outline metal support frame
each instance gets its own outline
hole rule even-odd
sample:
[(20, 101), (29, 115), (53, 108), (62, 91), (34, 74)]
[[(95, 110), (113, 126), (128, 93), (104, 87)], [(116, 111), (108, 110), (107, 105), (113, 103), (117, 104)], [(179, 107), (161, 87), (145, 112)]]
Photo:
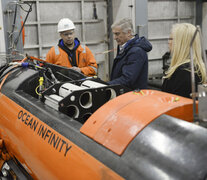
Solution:
[(136, 0), (135, 5), (135, 26), (136, 32), (139, 36), (143, 36), (148, 37), (148, 0)]
[[(107, 19), (107, 23), (108, 39), (109, 39), (108, 43), (108, 47), (109, 49), (113, 49), (114, 45), (113, 44), (113, 34), (111, 30), (111, 26), (113, 22), (113, 7), (112, 2), (111, 0), (107, 0), (107, 12), (108, 16)], [(112, 52), (108, 54), (109, 60), (109, 74), (111, 74), (113, 63), (114, 56), (114, 52), (112, 50)]]
[(41, 57), (42, 53), (42, 43), (41, 34), (40, 19), (40, 4), (39, 0), (36, 0), (36, 4), (37, 18), (37, 32), (39, 47), (39, 57)]
[(82, 27), (82, 41), (85, 42), (86, 41), (85, 34), (85, 27), (84, 16), (85, 18), (84, 13), (85, 15), (84, 8), (84, 0), (81, 0), (81, 13)]
[[(3, 27), (4, 35), (5, 41), (4, 39), (5, 47), (5, 51), (6, 61), (10, 63), (11, 59), (21, 59), (22, 57), (23, 49), (22, 36), (18, 36), (21, 28), (20, 9), (19, 5), (19, 1), (9, 0), (1, 0), (2, 14), (3, 18)], [(17, 42), (16, 40), (19, 38), (19, 39)], [(15, 17), (15, 21), (14, 19)]]
[(191, 87), (192, 91), (193, 107), (193, 114), (194, 120), (197, 120), (196, 107), (196, 97), (195, 82), (195, 75), (194, 66), (194, 62), (193, 55), (194, 57), (193, 50), (193, 43), (197, 34), (199, 30), (198, 31), (198, 27), (197, 27), (193, 37), (190, 44), (190, 56), (191, 62), (190, 60), (191, 70)]
[[(203, 17), (202, 21), (203, 19), (202, 24), (202, 32), (206, 32), (207, 26), (207, 0), (205, 0), (203, 3)], [(204, 48), (206, 51), (207, 54), (207, 34), (205, 33), (203, 33), (203, 42)]]
[(196, 112), (196, 90), (195, 77), (194, 64), (194, 60), (193, 56), (194, 58), (193, 49), (193, 44), (197, 34), (199, 34), (201, 43), (203, 59), (205, 66), (206, 71), (207, 69), (207, 64), (206, 55), (204, 51), (203, 44), (203, 40), (201, 30), (199, 25), (198, 27), (197, 25), (196, 30), (191, 41), (190, 46), (190, 56), (191, 62), (190, 60), (191, 68), (191, 83), (193, 104), (193, 116), (195, 121), (199, 120), (198, 119), (198, 116)]
[[(2, 2), (1, 0), (0, 7), (0, 37), (1, 41), (0, 42), (0, 52), (1, 54), (5, 54), (6, 53), (5, 40), (4, 26), (3, 19), (3, 11), (2, 6)], [(1, 64), (1, 58), (0, 60), (0, 66)]]
[(177, 18), (178, 16), (177, 22), (180, 23), (180, 0), (177, 0)]
[(203, 0), (196, 0), (196, 25), (200, 25), (198, 26), (202, 27), (202, 20), (203, 14), (202, 16), (203, 10), (203, 6), (202, 8)]

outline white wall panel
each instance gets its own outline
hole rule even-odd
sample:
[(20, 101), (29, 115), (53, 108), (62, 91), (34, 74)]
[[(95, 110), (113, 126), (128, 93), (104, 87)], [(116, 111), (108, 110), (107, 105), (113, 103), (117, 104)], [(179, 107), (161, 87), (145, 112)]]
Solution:
[(159, 41), (159, 38), (165, 38), (165, 41), (167, 37), (168, 39), (169, 33), (173, 24), (177, 22), (176, 20), (158, 20), (156, 21), (152, 21), (148, 23), (148, 27), (149, 39), (152, 40), (157, 38)]
[(195, 16), (195, 3), (191, 1), (180, 1), (180, 5), (179, 9), (180, 9), (179, 13), (181, 17), (184, 17), (189, 16), (193, 18), (194, 19), (193, 17)]
[(53, 45), (56, 45), (59, 38), (60, 38), (59, 33), (57, 33), (57, 25), (55, 24), (44, 24), (46, 25), (42, 25), (40, 29), (41, 33), (42, 44), (43, 46), (47, 45), (49, 46)]
[(81, 18), (81, 2), (71, 2), (67, 1), (65, 2), (59, 1), (61, 2), (55, 1), (57, 2), (41, 2), (40, 5), (40, 13), (41, 21), (58, 21), (62, 18), (66, 18), (65, 17), (69, 18), (74, 21), (76, 20), (80, 20)]
[[(168, 43), (167, 45), (166, 40), (157, 40), (155, 41), (151, 41), (152, 47), (153, 45), (153, 50), (148, 54), (149, 58), (149, 61), (151, 61), (151, 60), (156, 62), (157, 61), (159, 62), (162, 56), (163, 55), (168, 51)], [(160, 73), (160, 71), (156, 71), (159, 73)], [(150, 72), (149, 70), (150, 74), (153, 74)], [(158, 64), (159, 65), (161, 63), (158, 63)], [(162, 68), (161, 66), (160, 68)], [(155, 64), (156, 66), (156, 63)]]
[(148, 71), (150, 72), (149, 77), (150, 78), (155, 77), (153, 76), (158, 74), (156, 73), (161, 71), (162, 73), (162, 68), (160, 71), (160, 67), (162, 67), (162, 61), (149, 61), (149, 67)]
[(173, 17), (177, 16), (177, 1), (173, 0), (165, 0), (167, 1), (159, 0), (149, 0), (148, 3), (148, 17), (149, 19), (154, 18), (161, 18), (163, 19), (167, 17)]
[(98, 62), (98, 66), (99, 66), (98, 70), (98, 74), (105, 74), (105, 78), (106, 78), (105, 80), (109, 79), (108, 68), (109, 64), (108, 59), (108, 53), (104, 53), (103, 49), (107, 50), (108, 49), (108, 45), (103, 43), (102, 43), (98, 45), (91, 45), (90, 47), (92, 51), (93, 52), (95, 57)]
[(33, 25), (29, 25), (31, 26), (27, 26), (27, 28), (25, 28), (25, 46), (32, 47), (30, 46), (34, 46), (38, 44), (38, 35), (37, 26)]
[[(134, 0), (114, 0), (113, 3), (113, 17), (114, 21), (124, 18), (129, 17), (127, 18), (132, 18), (134, 14)], [(129, 6), (133, 5), (133, 7), (131, 7)]]

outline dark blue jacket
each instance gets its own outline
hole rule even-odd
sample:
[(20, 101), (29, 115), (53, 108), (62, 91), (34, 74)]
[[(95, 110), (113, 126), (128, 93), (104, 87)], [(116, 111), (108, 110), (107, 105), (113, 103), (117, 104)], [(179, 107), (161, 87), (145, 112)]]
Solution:
[(126, 43), (122, 52), (120, 52), (119, 47), (119, 45), (117, 49), (117, 55), (115, 59), (114, 59), (111, 76), (111, 81), (107, 82), (110, 84), (120, 84), (125, 86), (133, 90), (136, 89), (146, 89), (147, 87), (148, 75), (148, 59), (147, 52), (151, 51), (152, 47), (152, 46), (148, 40), (143, 37), (139, 38), (137, 34), (134, 38), (130, 40)]

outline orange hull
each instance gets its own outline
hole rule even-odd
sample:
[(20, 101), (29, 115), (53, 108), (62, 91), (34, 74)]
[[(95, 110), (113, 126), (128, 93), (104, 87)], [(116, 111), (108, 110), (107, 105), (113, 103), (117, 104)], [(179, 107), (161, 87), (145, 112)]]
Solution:
[(59, 179), (118, 179), (123, 179), (118, 175), (110, 169), (98, 161), (80, 148), (68, 139), (64, 137), (46, 124), (30, 113), (12, 101), (2, 94), (0, 94), (0, 123), (0, 127), (1, 137), (4, 141), (7, 149), (9, 153), (12, 157), (15, 156), (21, 163), (24, 167), (31, 175), (35, 179), (48, 179), (52, 180)]

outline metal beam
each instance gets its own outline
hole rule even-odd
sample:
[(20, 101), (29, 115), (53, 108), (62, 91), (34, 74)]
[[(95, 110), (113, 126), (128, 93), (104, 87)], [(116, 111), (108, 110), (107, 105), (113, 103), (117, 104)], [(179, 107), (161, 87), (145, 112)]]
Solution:
[[(65, 2), (81, 2), (82, 0), (58, 0), (58, 3)], [(103, 2), (106, 0), (84, 0), (86, 2), (95, 2), (93, 1), (98, 2)], [(39, 0), (39, 2), (56, 2), (57, 4), (57, 0)], [(36, 2), (36, 0), (23, 0), (23, 2)]]
[(36, 0), (36, 8), (37, 22), (37, 35), (39, 47), (39, 57), (41, 57), (42, 53), (42, 42), (41, 33), (40, 18), (40, 4), (39, 0)]
[[(111, 0), (107, 0), (107, 15), (108, 13), (107, 21), (107, 25), (108, 29), (107, 27), (108, 34), (107, 32), (109, 41), (108, 46), (109, 49), (113, 49), (114, 45), (113, 44), (113, 35), (111, 30), (111, 26), (113, 23), (113, 7), (112, 2)], [(112, 52), (108, 54), (109, 64), (109, 74), (111, 74), (113, 63), (114, 55), (113, 50)]]
[[(20, 8), (21, 7), (17, 6), (18, 0), (17, 1), (11, 0), (1, 0), (1, 11), (3, 19), (3, 23), (1, 25), (3, 24), (4, 27), (3, 32), (4, 30), (4, 34), (5, 42), (4, 40), (6, 52), (7, 56), (8, 55), (6, 59), (7, 59), (7, 62), (10, 62), (12, 58), (13, 59), (18, 59), (22, 58), (21, 54), (23, 53), (23, 49), (22, 36), (18, 36), (21, 28), (20, 9)], [(18, 38), (20, 39), (15, 43)]]
[[(5, 54), (6, 53), (5, 42), (4, 26), (3, 19), (3, 13), (2, 4), (2, 0), (0, 3), (0, 40), (1, 38), (0, 45), (0, 53), (3, 54), (4, 53)], [(0, 66), (1, 64), (1, 57), (0, 59)]]
[(203, 45), (206, 50), (207, 50), (207, 32), (206, 34), (207, 26), (207, 1), (203, 3), (203, 20), (202, 27), (203, 41)]
[(193, 19), (193, 16), (178, 16), (180, 17), (176, 16), (174, 17), (167, 17), (153, 18), (149, 18), (148, 20), (149, 22), (158, 21), (166, 21), (177, 20), (178, 22), (178, 18), (180, 20), (188, 20)]
[(84, 0), (81, 0), (81, 14), (82, 28), (81, 30), (82, 34), (81, 32), (82, 36), (82, 42), (86, 41), (86, 37), (85, 32), (86, 34), (85, 21), (84, 23), (85, 17), (85, 9), (84, 11), (85, 7), (84, 9), (85, 4), (84, 6)]
[(198, 26), (202, 27), (202, 15), (203, 11), (202, 8), (203, 10), (202, 6), (203, 0), (196, 0), (196, 25), (200, 25)]
[(140, 35), (138, 36), (143, 36), (148, 37), (148, 0), (136, 0), (135, 7), (135, 25), (136, 33)]

